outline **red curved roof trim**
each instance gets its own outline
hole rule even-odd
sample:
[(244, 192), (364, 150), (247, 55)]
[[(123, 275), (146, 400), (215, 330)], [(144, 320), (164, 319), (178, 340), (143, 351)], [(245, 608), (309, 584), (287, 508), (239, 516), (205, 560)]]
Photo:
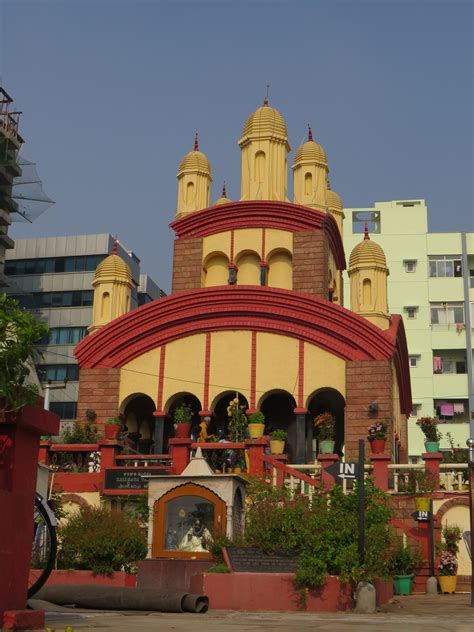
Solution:
[(400, 405), (402, 414), (410, 415), (413, 407), (412, 402), (411, 383), (410, 379), (408, 350), (403, 318), (399, 315), (392, 315), (392, 321), (391, 326), (388, 330), (384, 331), (384, 335), (391, 341), (394, 349), (394, 353), (393, 358), (398, 380), (400, 396)]
[(222, 232), (243, 228), (274, 228), (292, 232), (316, 230), (324, 230), (327, 235), (338, 269), (344, 270), (346, 266), (344, 250), (338, 227), (332, 215), (288, 202), (258, 200), (235, 202), (214, 206), (192, 213), (172, 222), (170, 226), (175, 232), (178, 238), (195, 237), (203, 237)]

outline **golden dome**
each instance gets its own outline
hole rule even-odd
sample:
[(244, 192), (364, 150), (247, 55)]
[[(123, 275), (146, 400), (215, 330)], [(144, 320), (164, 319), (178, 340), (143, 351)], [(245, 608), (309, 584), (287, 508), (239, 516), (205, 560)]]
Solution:
[(295, 164), (302, 162), (321, 163), (327, 166), (327, 158), (323, 147), (313, 140), (311, 127), (308, 126), (308, 140), (297, 149), (295, 156)]
[(366, 226), (364, 238), (360, 243), (355, 246), (351, 253), (349, 263), (349, 270), (350, 270), (357, 266), (371, 266), (387, 268), (386, 258), (383, 250), (381, 246), (371, 240)]
[(194, 149), (184, 156), (180, 163), (178, 174), (179, 176), (182, 171), (194, 172), (198, 171), (199, 172), (204, 173), (210, 176), (211, 174), (211, 166), (207, 157), (203, 152), (199, 151), (198, 136), (197, 132), (196, 132), (194, 144)]
[(130, 284), (132, 283), (132, 276), (130, 268), (122, 258), (115, 253), (116, 247), (114, 243), (114, 252), (99, 263), (96, 269), (94, 279), (94, 283), (106, 280), (116, 280), (125, 281)]
[(327, 204), (328, 208), (332, 208), (336, 210), (343, 211), (343, 204), (341, 199), (339, 195), (334, 191), (328, 188), (327, 193)]
[(248, 117), (243, 129), (243, 137), (250, 136), (279, 136), (287, 141), (288, 133), (285, 121), (279, 111), (268, 105), (268, 101), (265, 99), (264, 104), (260, 107), (252, 114)]

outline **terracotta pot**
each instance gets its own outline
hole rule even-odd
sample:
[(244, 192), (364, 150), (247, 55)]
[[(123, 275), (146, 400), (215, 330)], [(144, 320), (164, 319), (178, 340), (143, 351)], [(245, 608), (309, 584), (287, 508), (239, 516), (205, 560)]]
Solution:
[(335, 441), (333, 440), (320, 440), (319, 443), (319, 452), (322, 454), (332, 454), (334, 453)]
[(447, 593), (454, 594), (456, 590), (457, 579), (457, 575), (452, 575), (448, 576), (439, 576), (438, 579), (439, 584), (441, 593)]
[(118, 434), (120, 431), (120, 425), (116, 424), (106, 424), (104, 427), (105, 434), (105, 438), (110, 440), (114, 440), (118, 438)]
[(380, 454), (384, 453), (386, 441), (385, 439), (375, 439), (371, 441), (370, 440), (370, 445), (372, 454)]
[(249, 431), (250, 439), (258, 439), (262, 438), (264, 431), (265, 425), (260, 423), (249, 423), (248, 426)]
[(285, 441), (274, 440), (270, 440), (270, 445), (271, 453), (275, 455), (279, 455), (284, 453), (285, 443)]
[(182, 423), (176, 425), (175, 436), (177, 438), (188, 438), (190, 437), (191, 429), (191, 423)]

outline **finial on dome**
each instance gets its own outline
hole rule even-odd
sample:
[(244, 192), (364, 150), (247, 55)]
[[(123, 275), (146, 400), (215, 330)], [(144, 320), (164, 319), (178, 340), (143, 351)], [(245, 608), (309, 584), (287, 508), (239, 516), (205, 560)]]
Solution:
[(308, 141), (313, 141), (313, 138), (311, 126), (308, 123)]
[(269, 94), (270, 84), (267, 84), (267, 90), (266, 95), (263, 101), (263, 106), (268, 106), (269, 104)]
[(112, 252), (112, 254), (117, 255), (118, 253), (118, 241), (117, 237), (115, 237)]
[(368, 228), (368, 224), (369, 223), (365, 222), (364, 235), (364, 240), (370, 240)]
[(198, 138), (198, 134), (197, 130), (195, 134), (194, 145), (194, 151), (199, 151), (199, 143)]
[(227, 197), (226, 188), (226, 183), (224, 180), (222, 190), (222, 197)]

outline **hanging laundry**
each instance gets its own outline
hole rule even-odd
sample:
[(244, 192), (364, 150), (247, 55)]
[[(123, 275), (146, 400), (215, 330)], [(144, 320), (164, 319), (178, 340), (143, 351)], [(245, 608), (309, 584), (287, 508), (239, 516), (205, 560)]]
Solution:
[(465, 409), (464, 407), (464, 403), (462, 402), (457, 402), (453, 404), (454, 410), (454, 414), (457, 415), (463, 414)]
[(436, 373), (441, 373), (442, 371), (442, 358), (440, 357), (434, 356), (433, 359), (433, 372)]
[(446, 402), (441, 404), (440, 409), (441, 416), (449, 417), (453, 417), (454, 415), (454, 405), (455, 404)]

